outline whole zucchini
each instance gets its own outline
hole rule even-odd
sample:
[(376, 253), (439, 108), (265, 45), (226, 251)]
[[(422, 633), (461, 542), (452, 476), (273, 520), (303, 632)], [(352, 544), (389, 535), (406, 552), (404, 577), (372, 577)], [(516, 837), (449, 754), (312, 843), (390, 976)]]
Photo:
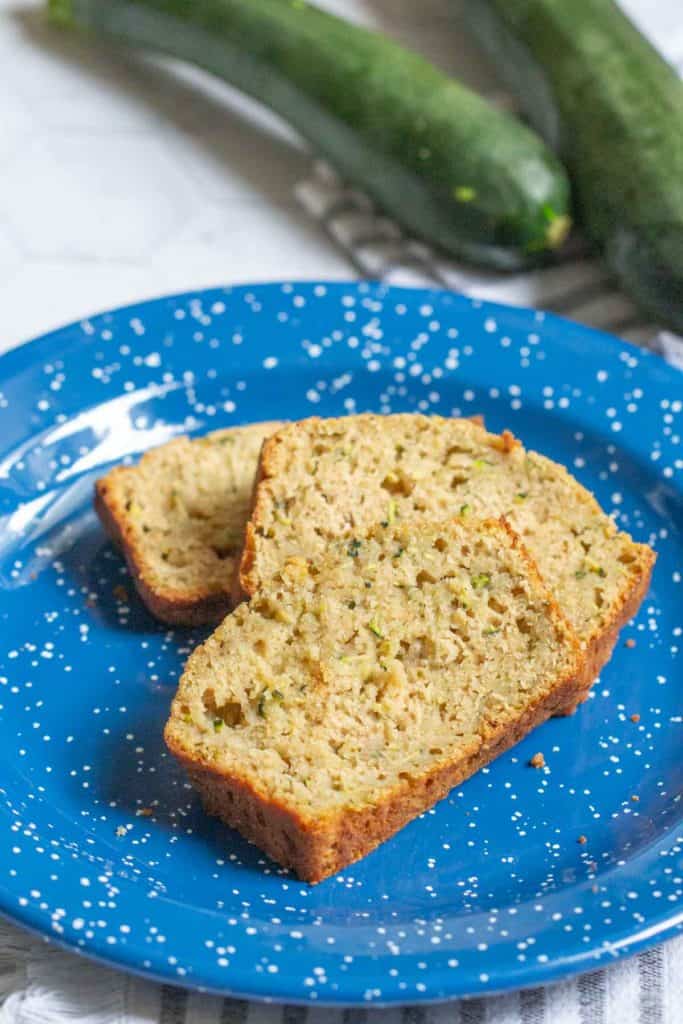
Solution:
[(146, 47), (193, 62), (223, 78), (281, 114), (352, 182), (369, 193), (380, 205), (411, 231), (459, 256), (494, 267), (514, 268), (531, 263), (561, 244), (569, 228), (569, 184), (563, 167), (535, 133), (417, 56), (381, 36), (348, 23), (299, 0), (49, 0), (54, 19), (92, 29), (124, 43)]
[(468, 23), (523, 104), (533, 124), (564, 160), (573, 178), (578, 213), (591, 239), (603, 249), (607, 262), (624, 287), (641, 305), (679, 329), (683, 329), (683, 81), (611, 0), (466, 0), (465, 9)]

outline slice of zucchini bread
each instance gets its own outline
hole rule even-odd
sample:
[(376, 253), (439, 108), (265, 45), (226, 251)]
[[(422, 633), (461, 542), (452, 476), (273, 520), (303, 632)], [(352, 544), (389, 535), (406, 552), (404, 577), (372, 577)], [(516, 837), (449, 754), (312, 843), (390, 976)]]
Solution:
[(262, 443), (281, 423), (258, 423), (243, 427), (220, 430), (198, 439), (179, 438), (146, 453), (136, 466), (116, 467), (96, 483), (95, 507), (107, 533), (122, 549), (140, 595), (152, 614), (166, 623), (191, 625), (218, 622), (231, 607), (231, 586), (243, 542), (244, 525), (248, 517), (256, 466)]
[(539, 454), (525, 450), (511, 434), (495, 435), (469, 420), (402, 414), (383, 416), (368, 414), (328, 420), (314, 418), (284, 427), (265, 444), (260, 461), (254, 504), (235, 590), (251, 596), (288, 556), (301, 555), (315, 561), (335, 537), (352, 539), (379, 522), (435, 520), (447, 516), (504, 516), (523, 540), (561, 608), (576, 630), (586, 654), (583, 698), (603, 664), (608, 660), (621, 627), (634, 615), (646, 593), (655, 556), (651, 549), (618, 530), (590, 493), (561, 466)]
[(388, 524), (365, 536), (329, 540), (326, 553), (312, 563), (298, 555), (286, 556), (250, 602), (240, 605), (188, 659), (164, 734), (170, 751), (184, 764), (209, 813), (217, 815), (305, 880), (316, 882), (364, 855), (545, 719), (578, 698), (582, 655), (575, 634), (546, 588), (519, 538), (502, 521), (452, 521), (440, 524)]

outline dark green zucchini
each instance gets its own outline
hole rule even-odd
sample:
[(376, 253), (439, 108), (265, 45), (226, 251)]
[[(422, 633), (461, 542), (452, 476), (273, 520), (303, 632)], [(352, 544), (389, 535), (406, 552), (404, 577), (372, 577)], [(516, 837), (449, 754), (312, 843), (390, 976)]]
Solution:
[(368, 192), (383, 208), (414, 233), (456, 255), (493, 267), (514, 268), (532, 263), (561, 244), (569, 228), (569, 183), (563, 167), (536, 134), (418, 57), (381, 36), (352, 25), (299, 0), (49, 0), (54, 20), (92, 29), (123, 43), (146, 47), (193, 62), (242, 89), (284, 116), (353, 183)]
[(465, 0), (467, 21), (525, 108), (531, 121), (566, 163), (573, 178), (578, 213), (591, 239), (603, 249), (607, 262), (626, 290), (648, 310), (679, 329), (683, 329), (683, 81), (611, 0)]

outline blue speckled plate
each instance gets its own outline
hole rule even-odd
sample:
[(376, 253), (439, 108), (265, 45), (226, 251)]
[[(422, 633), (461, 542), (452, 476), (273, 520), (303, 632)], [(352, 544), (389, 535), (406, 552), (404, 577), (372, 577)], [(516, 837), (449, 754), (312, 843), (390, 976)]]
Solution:
[[(292, 1001), (396, 1003), (439, 999), (539, 983), (611, 960), (672, 934), (683, 923), (682, 715), (680, 658), (683, 587), (682, 376), (660, 360), (589, 329), (529, 311), (484, 305), (449, 293), (391, 289), (373, 284), (280, 284), (226, 289), (160, 299), (66, 327), (0, 359), (0, 830), (0, 910), (22, 924), (113, 964), (185, 985)], [(216, 821), (207, 819), (162, 744), (162, 728), (182, 662), (201, 634), (168, 630), (154, 622), (131, 591), (121, 559), (104, 538), (90, 505), (93, 478), (113, 463), (176, 435), (258, 419), (363, 411), (483, 412), (492, 428), (510, 427), (531, 446), (565, 463), (635, 537), (654, 543), (659, 553), (652, 589), (636, 621), (627, 627), (589, 702), (572, 719), (552, 720), (366, 859), (315, 888), (300, 883)], [(536, 750), (546, 755), (543, 771), (527, 766)]]

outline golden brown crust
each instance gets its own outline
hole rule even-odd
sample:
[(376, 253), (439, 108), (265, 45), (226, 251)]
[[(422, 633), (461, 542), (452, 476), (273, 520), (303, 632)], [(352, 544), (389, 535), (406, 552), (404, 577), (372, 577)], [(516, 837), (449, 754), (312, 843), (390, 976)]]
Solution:
[(263, 442), (254, 478), (251, 497), (251, 506), (249, 516), (245, 528), (243, 548), (236, 560), (235, 570), (231, 586), (231, 596), (233, 607), (250, 597), (252, 592), (251, 575), (254, 563), (255, 551), (255, 537), (253, 521), (256, 512), (259, 484), (267, 475), (267, 466), (270, 458), (271, 444), (276, 438), (272, 437)]
[(579, 704), (587, 699), (593, 683), (603, 667), (609, 660), (621, 630), (636, 614), (649, 589), (652, 573), (657, 556), (653, 550), (644, 545), (640, 545), (640, 561), (639, 572), (631, 586), (623, 591), (618, 605), (614, 610), (609, 624), (599, 633), (592, 638), (584, 654), (583, 670), (579, 681), (582, 685), (582, 690), (576, 702), (561, 710), (560, 714), (565, 715), (573, 714)]
[(322, 421), (321, 417), (310, 417), (305, 420), (289, 424), (263, 442), (254, 481), (251, 512), (246, 526), (244, 545), (241, 555), (237, 563), (232, 592), (234, 604), (252, 597), (258, 587), (258, 580), (253, 573), (256, 549), (256, 529), (261, 519), (261, 503), (264, 499), (260, 483), (272, 476), (272, 465), (276, 448), (283, 443), (288, 427), (296, 428), (304, 424), (308, 428)]
[(555, 687), (514, 722), (502, 726), (490, 721), (487, 735), (455, 763), (440, 764), (422, 776), (405, 780), (378, 803), (358, 809), (346, 809), (333, 817), (313, 822), (304, 818), (274, 799), (263, 797), (247, 779), (223, 775), (208, 763), (198, 761), (176, 742), (168, 725), (165, 732), (165, 740), (170, 750), (186, 768), (207, 812), (235, 828), (279, 863), (290, 868), (303, 880), (316, 883), (366, 855), (420, 813), (432, 806), (458, 784), (522, 739), (527, 733), (563, 708), (576, 703), (582, 690), (581, 676), (573, 673), (558, 682)]
[(154, 617), (170, 625), (196, 626), (219, 623), (233, 606), (229, 593), (203, 594), (199, 592), (189, 594), (185, 591), (181, 593), (169, 588), (151, 587), (145, 579), (144, 570), (144, 555), (130, 529), (127, 516), (113, 492), (111, 484), (113, 475), (126, 472), (126, 467), (119, 467), (95, 484), (94, 508), (106, 533), (115, 545), (122, 551), (136, 588), (145, 605)]

